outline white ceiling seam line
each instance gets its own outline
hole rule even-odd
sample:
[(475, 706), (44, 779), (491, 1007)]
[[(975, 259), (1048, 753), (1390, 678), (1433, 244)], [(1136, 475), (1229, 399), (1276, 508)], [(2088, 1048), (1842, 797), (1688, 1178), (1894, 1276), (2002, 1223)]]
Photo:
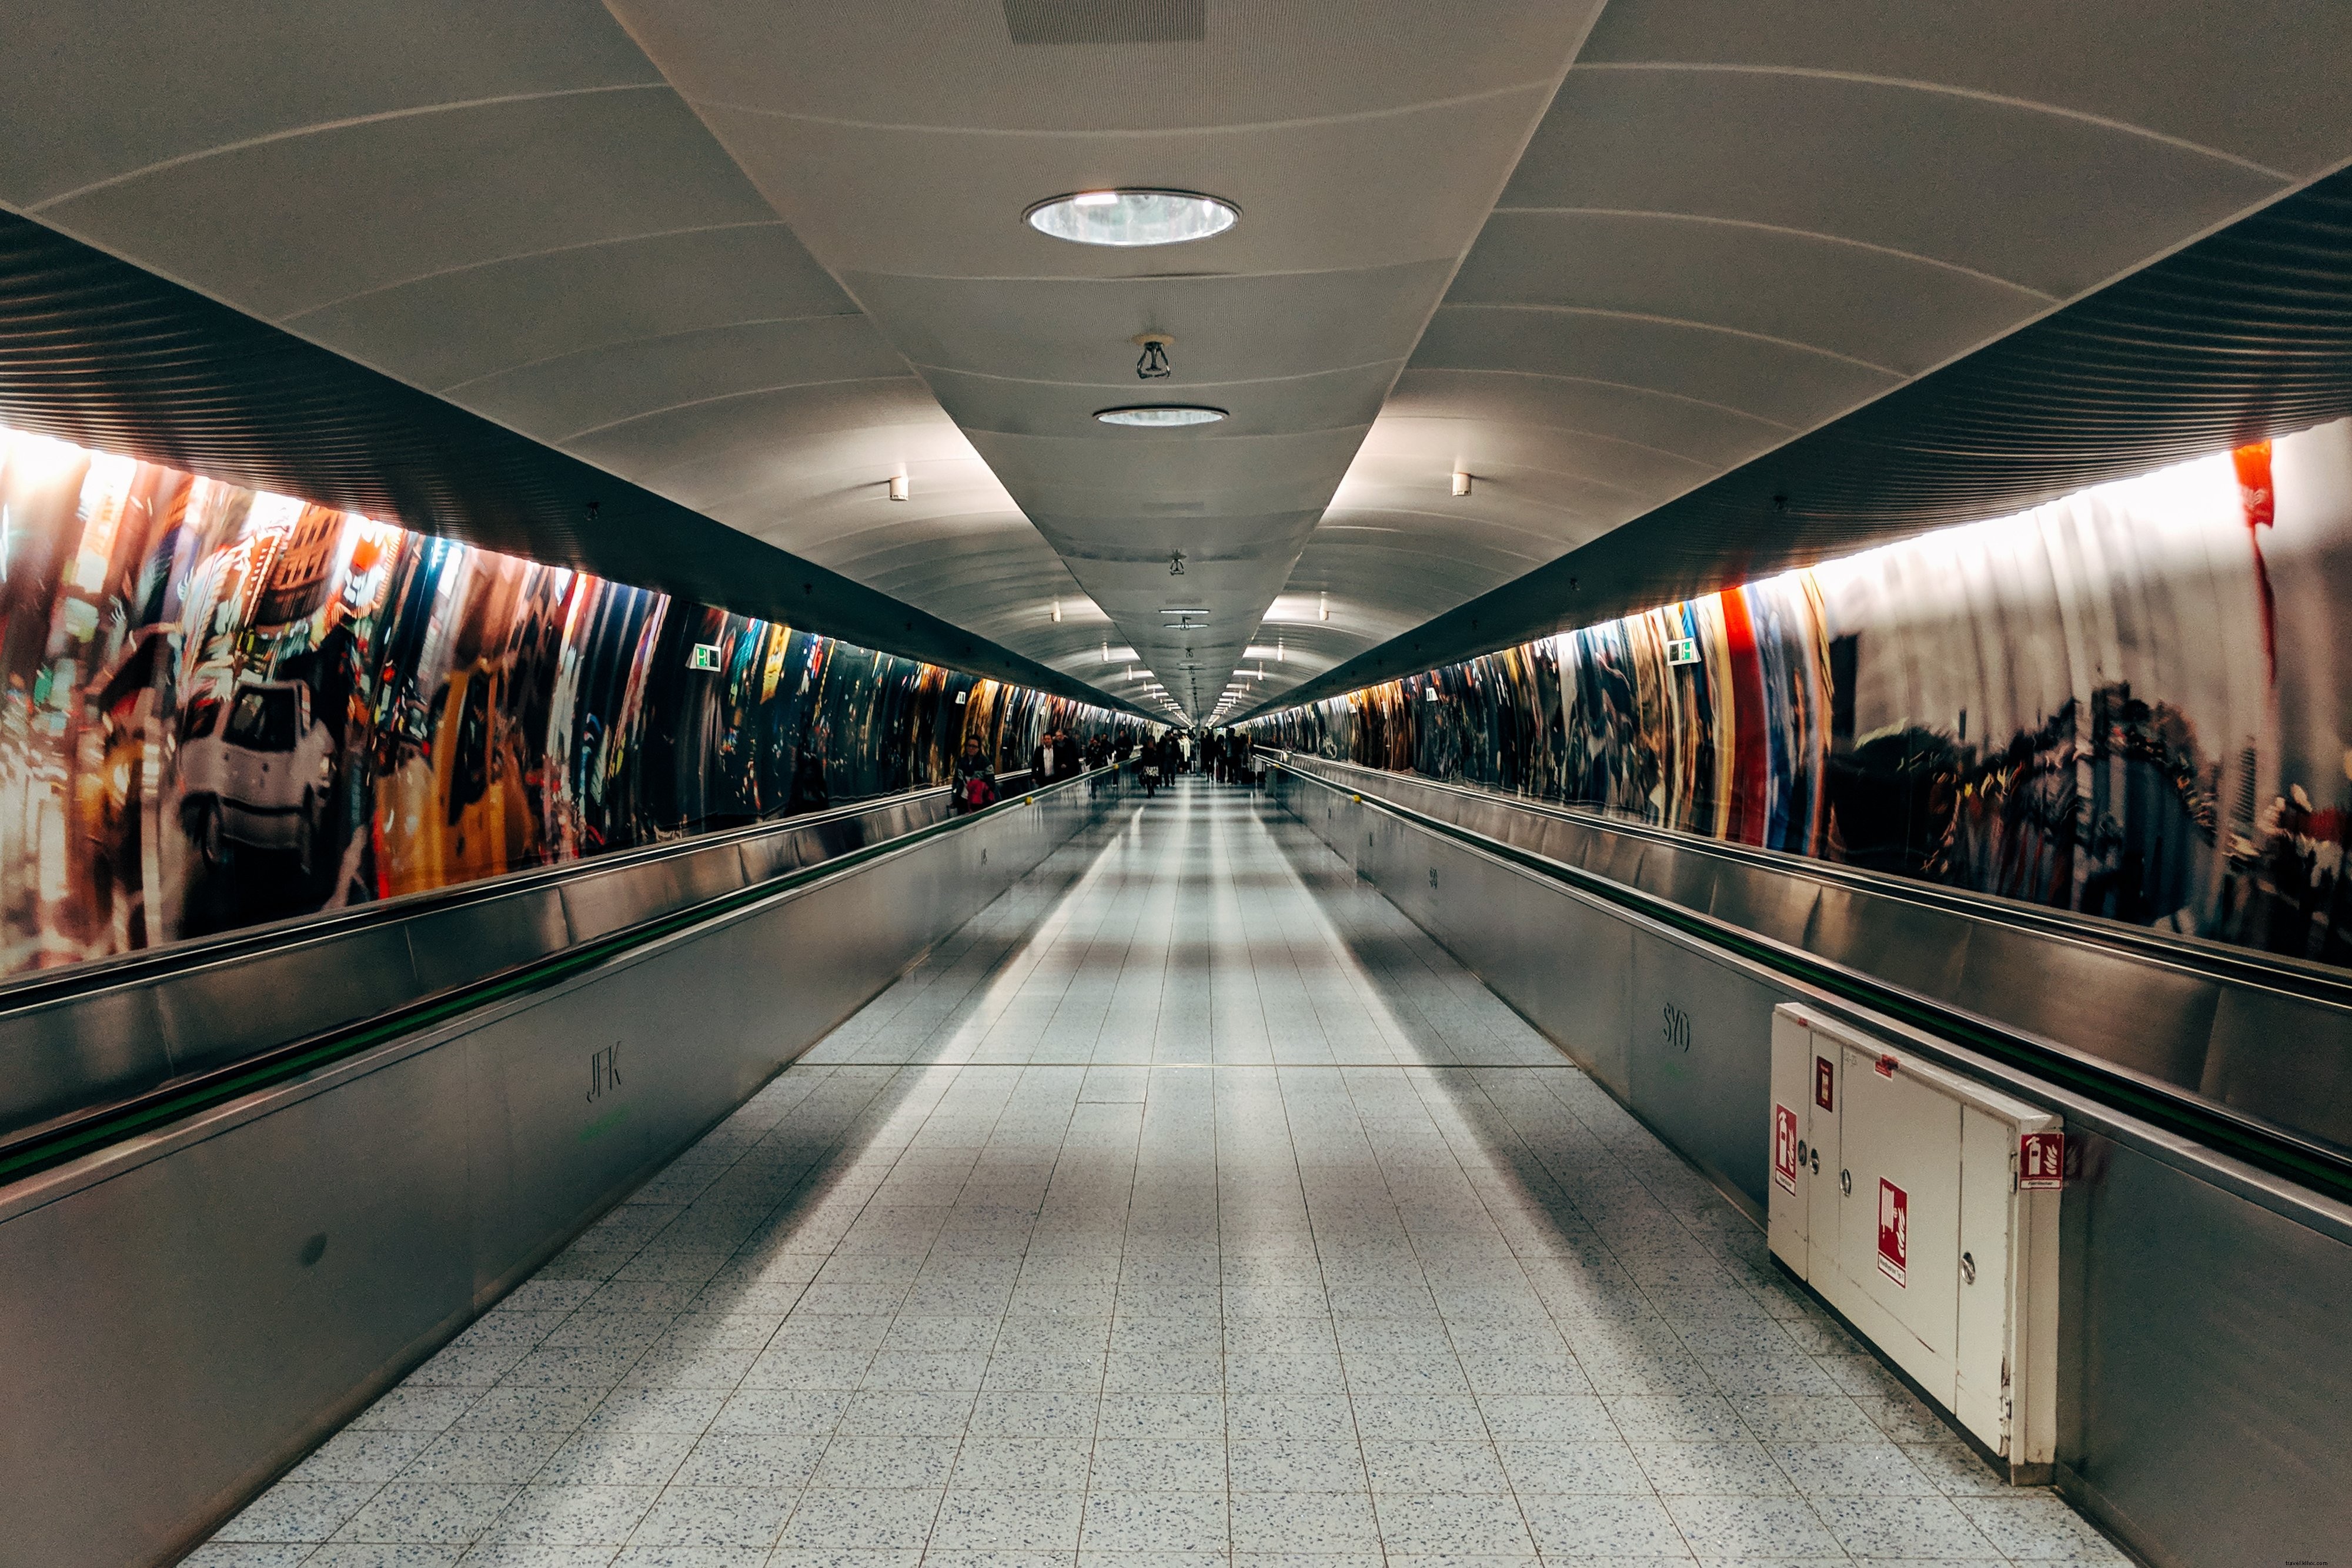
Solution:
[[(943, 525), (948, 532), (977, 517), (989, 528), (1008, 528), (1015, 523), (1025, 528), (1034, 528), (1018, 511), (969, 509), (930, 514), (906, 522), (880, 521), (842, 528), (828, 535), (821, 549), (828, 559), (864, 559), (889, 549), (927, 543), (926, 539), (901, 539), (856, 550), (831, 549), (907, 530), (919, 525)], [(1068, 574), (1066, 565), (1040, 537), (1038, 546), (1076, 586), (1076, 579)], [(1043, 560), (1030, 563), (1043, 569)]]
[(790, 382), (732, 391), (705, 398), (692, 399), (633, 413), (625, 416), (548, 439), (551, 444), (560, 445), (630, 424), (683, 410), (782, 392), (833, 386), (901, 383), (918, 379), (910, 375), (884, 377), (862, 376), (816, 379), (803, 382)]
[[(1225, 109), (1189, 95), (1161, 110), (1118, 89), (1135, 71), (1160, 77), (1170, 67), (1139, 57), (1103, 62), (1096, 97), (1102, 123), (1038, 129), (1018, 96), (818, 90), (803, 52), (788, 59), (792, 26), (750, 0), (688, 0), (687, 12), (718, 18), (718, 27), (674, 26), (649, 10), (632, 34), (810, 251), (946, 408), (1052, 549), (1141, 656), (1168, 673), (1165, 629), (1139, 626), (1187, 565), (1212, 577), (1192, 584), (1223, 625), (1249, 618), (1274, 597), (1421, 336), (1551, 101), (1598, 5), (1580, 5), (1528, 33), (1539, 47), (1480, 47), (1474, 76), (1423, 67), (1331, 94), (1255, 96)], [(1074, 150), (1090, 164), (1175, 147), (1213, 165), (1231, 157), (1254, 206), (1307, 175), (1259, 150), (1287, 126), (1339, 128), (1308, 134), (1412, 140), (1425, 125), (1448, 162), (1420, 162), (1406, 183), (1430, 185), (1432, 234), (1404, 233), (1427, 277), (1368, 279), (1352, 291), (1381, 295), (1361, 307), (1396, 342), (1304, 334), (1265, 342), (1268, 377), (1242, 374), (1141, 392), (1032, 318), (1028, 333), (949, 329), (992, 287), (1016, 298), (978, 304), (1051, 311), (1020, 289), (1118, 299), (1079, 283), (1115, 281), (1148, 306), (1155, 291), (1203, 293), (1202, 308), (1229, 302), (1147, 263), (1121, 278), (1025, 276), (1057, 265), (993, 240), (970, 256), (926, 242), (918, 225), (872, 223), (876, 179), (893, 171), (921, 189), (919, 167), (939, 147), (967, 162), (1027, 166), (1038, 190), (1085, 189), (1101, 176), (1067, 170)], [(1112, 403), (1249, 394), (1272, 406), (1248, 427), (1275, 434), (1156, 447), (1098, 433), (1075, 408), (1088, 394)], [(877, 34), (893, 71), (946, 70), (981, 76), (1017, 60), (992, 33), (965, 52)], [(1143, 480), (1202, 497), (1204, 516), (1150, 519), (1155, 543), (1139, 549), (1127, 500)], [(1293, 244), (1270, 250), (1296, 294), (1366, 273)], [(1213, 634), (1199, 643), (1202, 677), (1222, 674), (1243, 650)], [(1371, 66), (1400, 66), (1377, 29), (1340, 47)], [(1276, 301), (1263, 267), (1201, 268)], [(1323, 388), (1360, 394), (1325, 419)], [(1207, 166), (1185, 180), (1187, 189), (1225, 190)], [(1314, 363), (1357, 356), (1352, 376)]]
[[(1483, 204), (1490, 217), (1496, 204), (1500, 201), (1536, 136), (1539, 133), (1545, 115), (1559, 95), (1601, 15), (1605, 2), (1589, 6), (1572, 44), (1566, 49), (1560, 69), (1551, 75), (1543, 89), (1543, 109), (1529, 119), (1499, 174), (1486, 192)], [(1486, 220), (1483, 220), (1467, 235), (1446, 276), (1413, 329), (1406, 360), (1382, 391), (1381, 401), (1384, 408), (1410, 365), (1412, 353), (1417, 352), (1478, 242)], [(1297, 564), (1312, 543), (1316, 528), (1311, 525), (1284, 573), (1283, 585), (1286, 585), (1297, 569)], [(1260, 628), (1274, 601), (1282, 596), (1280, 586), (1258, 613)], [(1316, 517), (1318, 525), (1329, 507), (1328, 497)], [(1339, 481), (1344, 484), (1347, 471), (1343, 469)], [(1350, 457), (1349, 467), (1358, 459)], [(1402, 630), (1391, 635), (1402, 635)]]
[[(1426, 365), (1407, 365), (1408, 373), (1419, 375), (1500, 376), (1599, 387), (1706, 408), (1791, 434), (1798, 434), (1800, 428), (1743, 409), (1660, 389), (1600, 378), (1498, 367)], [(1421, 418), (1436, 416), (1405, 413), (1397, 417)], [(1441, 309), (1462, 308), (1465, 307), (1447, 305)]]
[[(2289, 191), (2269, 193), (2232, 213), (2217, 219), (2148, 256), (2120, 268), (2109, 276), (2092, 284), (2069, 298), (2084, 298), (2294, 193)], [(1880, 399), (1897, 388), (1888, 388), (1867, 395), (1801, 428), (1778, 423), (1731, 407), (1689, 399), (1683, 400), (1773, 425), (1786, 433), (1784, 438), (1750, 455), (1723, 471), (1729, 472), (1758, 461), (1815, 429), (1822, 428), (1851, 413)], [(2062, 309), (2071, 299), (2058, 299), (2030, 316), (2003, 326), (1979, 340), (1958, 349), (1942, 360), (1914, 374), (1901, 377), (1899, 384), (1909, 384), (1968, 357), (1981, 348)], [(1431, 368), (1449, 374), (1517, 375), (1540, 379), (1583, 380), (1587, 378), (1548, 377), (1542, 372), (1475, 369), (1448, 370)], [(1700, 481), (1664, 497), (1649, 510), (1621, 524), (1620, 528), (1638, 525), (1642, 519), (1711, 481)], [(2352, 167), (2350, 157), (2295, 184), (2294, 189), (2302, 189), (2346, 167)], [(1679, 395), (1613, 382), (1593, 382), (1670, 398)]]
[(407, 107), (292, 127), (176, 155), (102, 179), (35, 203), (23, 210), (37, 214), (94, 193), (194, 162), (304, 137), (438, 114), (572, 98), (619, 93), (671, 90), (667, 82), (658, 78), (649, 83), (630, 83), (508, 94)]
[[(1001, 501), (989, 506), (961, 505), (949, 510), (926, 509), (920, 502), (901, 505), (891, 516), (831, 534), (822, 540), (784, 547), (803, 555), (822, 551), (833, 539), (853, 538), (876, 529), (911, 528), (919, 525), (961, 522), (975, 528), (1035, 530), (1026, 515), (1000, 489)], [(764, 504), (766, 486), (756, 486), (717, 497), (707, 497), (699, 509), (723, 522), (739, 510)], [(822, 495), (799, 512), (762, 522), (749, 520), (729, 524), (762, 538), (787, 533), (828, 502)], [(868, 478), (827, 493), (844, 497), (856, 489), (878, 487), (885, 480)], [(986, 470), (984, 462), (975, 455), (950, 459), (924, 460), (927, 465), (954, 461)], [(954, 491), (979, 491), (980, 486), (967, 482), (951, 485)], [(942, 486), (929, 486), (925, 495), (938, 496)], [(1035, 542), (1050, 553), (1051, 547), (1039, 537)], [(771, 444), (761, 443), (761, 451), (772, 451)], [(866, 428), (903, 429), (905, 425)]]
[[(1369, 524), (1334, 523), (1327, 521), (1318, 527), (1319, 531), (1391, 536), (1417, 542), (1401, 546), (1377, 545), (1370, 547), (1389, 555), (1448, 560), (1456, 559), (1441, 548), (1449, 541), (1428, 539), (1412, 529)], [(1550, 556), (1507, 549), (1498, 545), (1492, 548), (1495, 554), (1538, 562), (1549, 559)], [(1523, 538), (1542, 537), (1530, 535), (1525, 530), (1512, 530), (1497, 528), (1495, 532), (1516, 532)]]
[(1907, 90), (1971, 100), (2021, 112), (2068, 120), (2158, 143), (2184, 152), (2239, 167), (2283, 183), (2299, 183), (2301, 175), (2133, 122), (2030, 99), (1914, 78), (1818, 68), (1704, 61), (1608, 61), (1579, 64), (1574, 69), (1584, 71), (1741, 74), (1834, 81)]
[(1271, 131), (1372, 122), (1380, 120), (1444, 110), (1538, 92), (1556, 92), (1560, 77), (1515, 82), (1471, 93), (1330, 115), (1251, 122), (1132, 128), (1049, 130), (879, 121), (800, 113), (684, 95), (687, 103), (697, 110), (709, 109), (758, 119), (882, 132), (1036, 141), (1154, 140), (1213, 136), (1253, 135)]
[(1900, 247), (1882, 245), (1825, 231), (1710, 214), (1645, 209), (1537, 205), (1497, 205), (1496, 214), (1559, 215), (1584, 215), (1627, 218), (1721, 226), (1780, 235), (1867, 252), (1915, 263), (1995, 285), (2041, 301), (2053, 301), (2059, 297), (2001, 276)]
[[(1335, 507), (1327, 511), (1323, 526), (1334, 528), (1363, 528), (1372, 526), (1339, 520), (1366, 515), (1407, 518), (1424, 518), (1447, 526), (1485, 530), (1538, 539), (1549, 539), (1553, 537), (1495, 517), (1467, 518), (1453, 516), (1441, 509), (1409, 507), (1350, 506), (1343, 508)], [(1545, 507), (1549, 515), (1575, 520), (1580, 515), (1567, 507)]]
[(690, 235), (769, 228), (790, 230), (781, 218), (694, 225), (602, 237), (514, 253), (431, 270), (357, 291), (291, 312), (275, 319), (282, 326), (300, 319), (304, 317), (372, 297), (440, 278), (520, 262), (571, 253)]
[(1145, 283), (1183, 284), (1189, 282), (1211, 283), (1256, 279), (1374, 275), (1382, 272), (1427, 267), (1455, 259), (1450, 250), (1364, 265), (1312, 267), (1222, 269), (1090, 275), (1041, 274), (932, 273), (867, 267), (852, 269), (862, 274), (903, 281), (958, 284), (1044, 284), (1096, 287)]
[[(1942, 361), (1905, 380), (1906, 385), (1962, 361), (1985, 346), (2058, 312), (2074, 299), (2084, 298), (2168, 257), (2343, 170), (2352, 167), (2352, 157), (2347, 157), (2292, 183), (2287, 189), (2269, 193), (2238, 209), (2176, 239), (2153, 254), (2121, 267), (2066, 298), (2054, 300), (2041, 309), (1949, 354)], [(1783, 425), (1788, 436), (1724, 469), (1727, 474), (1768, 456), (1811, 431), (1822, 428), (1889, 393), (1885, 391), (1864, 398), (1801, 430)], [(1633, 527), (1674, 501), (1703, 486), (1695, 484), (1664, 499), (1647, 511), (1617, 526), (1621, 528)], [(1544, 379), (1578, 380), (1583, 378), (1545, 378), (1541, 372), (1481, 370), (1445, 371), (1442, 373), (1522, 375)], [(1269, 709), (1275, 694), (1269, 694), (1268, 699), (1252, 710), (1253, 714)], [(1738, 410), (1725, 409), (1725, 413), (1738, 413)], [(1486, 653), (1499, 651), (1500, 644)], [(1647, 389), (1626, 388), (1631, 391), (1643, 391)]]
[[(1107, 439), (1138, 446), (1158, 442), (1171, 446), (1180, 442), (1224, 444), (1296, 442), (1313, 437), (1356, 434), (1360, 442), (1373, 427), (1372, 422), (1355, 422), (1339, 424), (1266, 432), (1219, 431), (1211, 426), (1196, 426), (1201, 434), (1165, 441), (1166, 431), (1137, 426), (1133, 434), (1113, 434)], [(1063, 442), (1084, 444), (1091, 450), (1101, 450), (1092, 428), (1074, 428), (1066, 433), (1031, 434), (959, 424), (968, 434), (1024, 443)], [(1197, 518), (1217, 516), (1215, 513), (1158, 513), (1160, 517)], [(1097, 423), (1089, 414), (1085, 423), (1089, 427)], [(1286, 507), (1284, 510), (1305, 510)]]
[(1915, 373), (1790, 339), (1688, 319), (1651, 313), (1616, 310), (1596, 307), (1500, 301), (1454, 301), (1442, 307), (1447, 311), (1512, 311), (1550, 315), (1577, 315), (1684, 328), (1762, 342), (1877, 371), (1900, 382), (1910, 380)]
[[(919, 505), (892, 504), (888, 514), (877, 513), (873, 520), (846, 523), (826, 536), (828, 545), (885, 532), (901, 532), (919, 528), (936, 532), (949, 532), (959, 527), (980, 526), (1006, 529), (1033, 528), (1020, 509), (1009, 502), (992, 505), (965, 504), (924, 510)], [(1061, 562), (1041, 538), (1034, 541), (1042, 554), (1039, 564)], [(786, 518), (777, 527), (784, 527), (802, 519)], [(878, 487), (878, 482), (852, 488)]]
[[(1611, 434), (1573, 425), (1533, 423), (1517, 419), (1510, 422), (1512, 428), (1532, 430), (1618, 446), (1697, 468), (1710, 468), (1706, 461)], [(1484, 423), (1481, 416), (1466, 413), (1444, 413), (1409, 410), (1391, 413), (1384, 410), (1381, 418), (1398, 424), (1419, 423)], [(1518, 464), (1507, 465), (1515, 470), (1574, 474), (1572, 470), (1554, 469), (1533, 465)], [(1474, 477), (1479, 476), (1476, 469), (1471, 469)]]
[[(1276, 386), (1285, 382), (1310, 381), (1408, 363), (1410, 356), (1388, 358), (1295, 374), (1211, 382), (1186, 382), (1181, 389), (1188, 392), (1209, 392), (1230, 387), (1251, 388)], [(912, 361), (918, 370), (934, 370), (961, 379), (1008, 384), (1079, 389), (1095, 387), (1107, 392), (1127, 390), (1136, 383), (1125, 382), (1076, 382), (1013, 376)], [(1171, 386), (1164, 390), (1172, 395), (1177, 389)]]
[(557, 363), (562, 361), (607, 352), (615, 350), (750, 328), (811, 322), (867, 320), (863, 312), (848, 310), (783, 316), (750, 318), (679, 329), (605, 340), (508, 365), (434, 389), (437, 395), (447, 396), (487, 381)]

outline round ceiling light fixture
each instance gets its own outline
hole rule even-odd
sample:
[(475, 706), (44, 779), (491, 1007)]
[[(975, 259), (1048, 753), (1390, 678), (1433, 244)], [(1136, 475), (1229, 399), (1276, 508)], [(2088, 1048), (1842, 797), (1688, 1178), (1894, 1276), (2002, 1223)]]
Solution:
[(1227, 411), (1202, 405), (1161, 404), (1112, 408), (1097, 411), (1093, 417), (1100, 423), (1129, 427), (1162, 428), (1201, 425), (1220, 422), (1227, 417)]
[(1207, 194), (1162, 189), (1111, 189), (1068, 193), (1044, 201), (1024, 211), (1024, 220), (1040, 234), (1076, 243), (1119, 247), (1140, 247), (1179, 244), (1214, 236), (1232, 228), (1238, 222), (1238, 209), (1232, 204)]

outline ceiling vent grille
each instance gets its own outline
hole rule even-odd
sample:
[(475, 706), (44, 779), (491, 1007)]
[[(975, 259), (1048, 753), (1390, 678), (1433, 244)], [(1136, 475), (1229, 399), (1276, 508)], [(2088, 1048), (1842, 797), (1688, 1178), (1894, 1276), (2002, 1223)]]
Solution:
[(1013, 44), (1044, 46), (1202, 42), (1205, 37), (1205, 0), (1003, 0), (1003, 9)]

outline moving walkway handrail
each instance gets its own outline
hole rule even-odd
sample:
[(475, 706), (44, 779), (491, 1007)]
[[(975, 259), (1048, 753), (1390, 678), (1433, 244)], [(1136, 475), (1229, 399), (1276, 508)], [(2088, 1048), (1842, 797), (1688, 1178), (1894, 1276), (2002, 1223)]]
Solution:
[[(1027, 806), (1038, 796), (1066, 789), (1087, 777), (1083, 771), (1066, 780), (1006, 792), (999, 801), (690, 904), (436, 991), (367, 1019), (342, 1024), (133, 1094), (0, 1136), (0, 1186), (117, 1145), (255, 1092), (271, 1087), (486, 1007), (551, 987), (570, 977), (688, 928), (732, 915), (991, 817)], [(818, 817), (814, 813), (788, 819), (788, 825), (801, 828)]]
[(2315, 1001), (2352, 1008), (2352, 976), (2298, 956), (2252, 952), (2213, 940), (2168, 933), (1993, 894), (1951, 889), (1936, 883), (1758, 846), (1729, 843), (1528, 796), (1299, 754), (1293, 764), (1303, 775), (1324, 769), (1435, 791), (1565, 822), (1580, 829), (1640, 840), (1676, 853), (1744, 866), (1911, 904), (1964, 919), (2021, 930), (2092, 948), (2114, 951), (2208, 979), (2269, 989)]
[[(1276, 766), (1295, 777), (1607, 903), (1856, 1007), (1895, 1020), (1924, 1035), (2209, 1148), (2337, 1202), (2352, 1204), (2352, 1156), (2338, 1148), (2039, 1035), (2011, 1028), (1610, 878), (1561, 862), (1346, 786), (1314, 770), (1277, 759)], [(1971, 1062), (1955, 1058), (1950, 1065), (1969, 1071)]]
[[(529, 868), (335, 910), (297, 915), (137, 951), (0, 979), (0, 1017), (121, 987), (151, 982), (201, 967), (235, 959), (294, 942), (334, 936), (552, 885), (784, 832), (797, 832), (890, 806), (948, 794), (949, 786), (925, 787), (589, 856), (553, 865)], [(1027, 769), (999, 775), (1000, 788), (1010, 790)]]

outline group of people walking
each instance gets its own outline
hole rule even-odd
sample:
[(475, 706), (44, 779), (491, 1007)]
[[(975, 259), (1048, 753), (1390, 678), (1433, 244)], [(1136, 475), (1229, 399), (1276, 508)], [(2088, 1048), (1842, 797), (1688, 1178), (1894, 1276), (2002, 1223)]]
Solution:
[[(1131, 757), (1147, 798), (1179, 775), (1195, 770), (1216, 782), (1256, 788), (1262, 780), (1267, 758), (1244, 734), (1212, 730), (1196, 738), (1192, 733), (1173, 730), (1139, 743), (1096, 735), (1080, 746), (1057, 724), (1038, 738), (1030, 757), (1032, 782), (1040, 786), (1086, 771), (1091, 773), (1090, 792), (1097, 792), (1108, 783), (1114, 789)], [(977, 736), (968, 737), (956, 763), (952, 803), (957, 813), (969, 812), (996, 800), (995, 774)]]
[(1195, 771), (1215, 782), (1244, 785), (1255, 789), (1262, 779), (1266, 758), (1244, 735), (1230, 731), (1209, 731), (1197, 738), (1189, 732), (1169, 731), (1155, 741), (1144, 742), (1139, 766), (1147, 797), (1179, 774)]

